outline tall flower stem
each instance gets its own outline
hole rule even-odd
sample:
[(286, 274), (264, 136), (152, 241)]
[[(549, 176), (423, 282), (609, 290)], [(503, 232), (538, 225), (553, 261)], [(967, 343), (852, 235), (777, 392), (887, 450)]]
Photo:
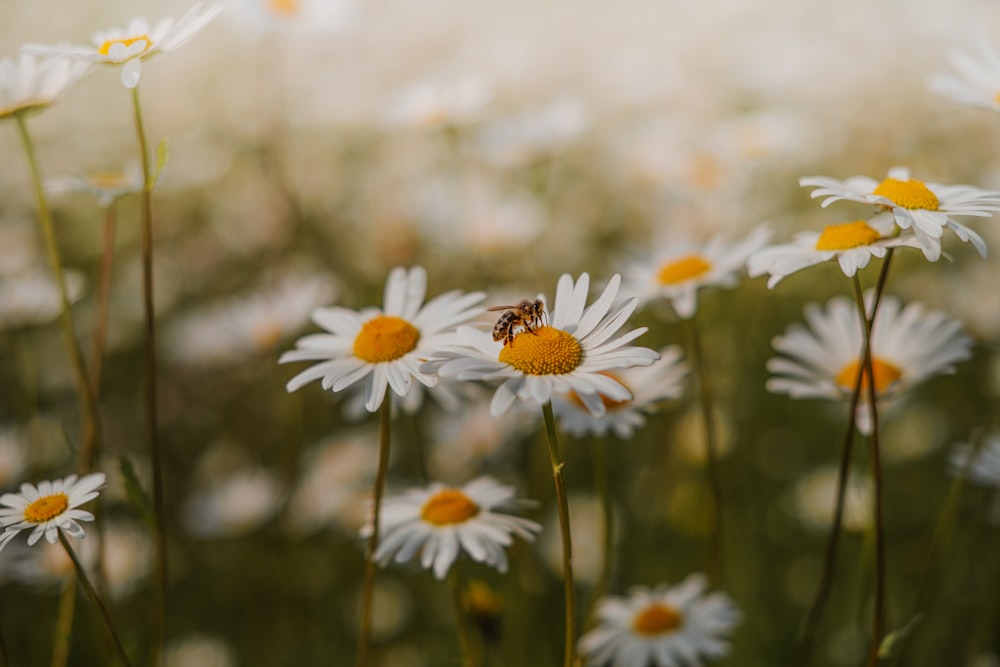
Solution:
[(456, 631), (458, 636), (458, 642), (461, 654), (461, 661), (462, 667), (478, 667), (479, 661), (476, 654), (475, 643), (471, 635), (465, 603), (463, 598), (464, 588), (464, 582), (457, 563), (452, 567), (449, 584), (451, 589), (453, 606), (455, 614)]
[(574, 666), (575, 624), (574, 619), (575, 597), (572, 561), (572, 546), (568, 500), (563, 475), (564, 464), (559, 451), (555, 421), (551, 402), (546, 402), (542, 408), (547, 434), (548, 450), (551, 464), (557, 502), (561, 534), (564, 587), (565, 621), (564, 667)]
[(867, 663), (869, 667), (876, 667), (879, 660), (879, 651), (885, 628), (885, 545), (882, 503), (882, 481), (877, 402), (871, 343), (874, 315), (868, 316), (860, 280), (856, 274), (854, 278), (855, 295), (860, 319), (863, 323), (865, 340), (864, 347), (864, 372), (858, 374), (865, 377), (867, 386), (867, 396), (871, 413), (871, 473), (873, 481), (873, 495), (875, 531), (875, 587), (871, 644)]
[(155, 183), (151, 171), (150, 154), (137, 86), (131, 89), (134, 118), (143, 176), (142, 205), (142, 243), (143, 304), (145, 325), (145, 355), (147, 434), (152, 468), (153, 504), (155, 527), (155, 567), (156, 577), (152, 642), (152, 663), (154, 667), (161, 662), (165, 634), (168, 576), (162, 458), (158, 436), (157, 377), (154, 298), (153, 293), (153, 240), (152, 195)]
[[(813, 601), (808, 612), (798, 640), (792, 663), (795, 667), (803, 667), (807, 665), (815, 634), (820, 622), (831, 588), (842, 526), (846, 497), (847, 484), (852, 456), (856, 427), (855, 421), (857, 409), (860, 402), (863, 374), (858, 372), (851, 396), (848, 412), (849, 417), (839, 466), (834, 513), (824, 555), (823, 568)], [(871, 314), (872, 321), (877, 313), (887, 279), (892, 257), (893, 249), (889, 249), (887, 256), (882, 265), (875, 290)], [(868, 339), (866, 334), (864, 338), (862, 359), (868, 356)]]
[(113, 639), (115, 647), (122, 661), (126, 666), (131, 667), (132, 663), (116, 630), (106, 607), (89, 580), (84, 569), (75, 552), (60, 530), (58, 534), (61, 543), (73, 564), (80, 582), (86, 593), (99, 609), (102, 618)]
[(360, 632), (356, 663), (357, 667), (363, 667), (368, 664), (368, 657), (374, 610), (374, 590), (377, 568), (375, 556), (379, 544), (381, 507), (388, 467), (391, 431), (391, 393), (387, 390), (380, 412), (379, 447), (378, 468), (372, 494), (372, 531), (367, 544), (362, 600)]
[(17, 114), (15, 118), (29, 164), (38, 211), (38, 218), (49, 264), (59, 295), (61, 312), (59, 319), (79, 396), (82, 422), (79, 456), (81, 461), (91, 462), (98, 437), (100, 421), (96, 396), (89, 381), (82, 353), (77, 339), (75, 326), (53, 222), (45, 195), (41, 174), (34, 147), (23, 115)]
[(715, 423), (714, 404), (710, 379), (707, 372), (701, 341), (701, 337), (696, 318), (692, 317), (689, 321), (692, 360), (699, 387), (699, 398), (702, 416), (706, 447), (706, 458), (707, 470), (712, 497), (713, 515), (713, 527), (711, 539), (709, 566), (710, 577), (718, 583), (721, 573), (724, 546), (723, 537), (723, 494), (718, 461), (718, 441)]

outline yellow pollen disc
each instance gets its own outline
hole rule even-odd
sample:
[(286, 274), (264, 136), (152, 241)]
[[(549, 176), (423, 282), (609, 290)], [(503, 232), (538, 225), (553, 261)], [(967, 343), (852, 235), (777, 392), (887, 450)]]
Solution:
[(526, 374), (533, 375), (554, 375), (571, 373), (583, 360), (583, 350), (576, 338), (564, 331), (548, 326), (543, 326), (532, 330), (519, 333), (500, 352), (498, 360)]
[(299, 9), (299, 5), (298, 0), (268, 0), (267, 5), (272, 12), (285, 16), (292, 16), (298, 13)]
[(880, 234), (861, 219), (856, 221), (825, 227), (815, 245), (815, 250), (828, 251), (846, 250), (873, 243), (879, 239)]
[[(873, 357), (872, 364), (876, 394), (883, 392), (902, 377), (903, 373), (898, 367), (889, 362)], [(835, 380), (837, 384), (846, 389), (853, 390), (858, 378), (859, 369), (862, 365), (857, 361), (851, 361), (836, 376)], [(862, 378), (861, 386), (864, 391), (868, 386), (867, 373)]]
[(642, 610), (633, 620), (632, 629), (637, 634), (647, 636), (655, 636), (669, 633), (677, 629), (683, 622), (683, 615), (671, 606), (659, 603), (654, 603)]
[(107, 57), (111, 48), (115, 44), (120, 43), (129, 48), (133, 44), (141, 41), (146, 42), (142, 52), (144, 52), (149, 49), (152, 44), (151, 39), (146, 35), (140, 35), (140, 36), (118, 39), (107, 40), (98, 48), (98, 53)]
[(918, 209), (936, 211), (939, 206), (939, 201), (936, 195), (928, 189), (924, 182), (916, 179), (901, 180), (892, 178), (886, 178), (876, 188), (873, 194), (885, 197), (893, 201), (897, 206), (908, 209)]
[(124, 175), (120, 172), (100, 172), (89, 175), (88, 179), (91, 185), (96, 188), (107, 189), (112, 189), (119, 188), (126, 185), (127, 181)]
[(353, 349), (355, 356), (367, 362), (374, 363), (392, 361), (401, 357), (415, 348), (419, 339), (420, 333), (418, 329), (400, 317), (380, 315), (364, 323), (354, 342)]
[[(599, 394), (601, 401), (608, 412), (612, 412), (623, 406), (629, 404), (630, 400), (617, 401), (609, 398), (603, 394)], [(575, 391), (569, 391), (568, 396), (569, 400), (574, 404), (585, 411), (589, 411), (583, 401)], [(617, 376), (609, 372), (600, 372), (600, 374), (611, 378), (628, 388), (626, 384)]]
[(689, 255), (664, 264), (657, 273), (657, 278), (660, 283), (666, 285), (678, 284), (697, 277), (709, 271), (713, 266), (699, 255)]
[(421, 516), (423, 520), (436, 525), (445, 525), (462, 523), (477, 515), (479, 511), (479, 506), (461, 491), (457, 489), (446, 489), (439, 492), (426, 501), (421, 511)]
[(41, 497), (27, 506), (24, 511), (24, 519), (29, 522), (40, 524), (50, 520), (66, 511), (68, 507), (68, 496), (64, 493), (58, 493)]

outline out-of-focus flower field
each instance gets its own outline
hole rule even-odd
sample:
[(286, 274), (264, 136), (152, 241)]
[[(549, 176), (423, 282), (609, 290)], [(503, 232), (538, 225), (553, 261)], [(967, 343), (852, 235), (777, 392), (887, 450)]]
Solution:
[[(187, 43), (144, 61), (138, 92), (151, 145), (166, 144), (152, 200), (158, 406), (167, 560), (165, 665), (191, 667), (354, 664), (359, 639), (368, 520), (379, 457), (380, 421), (356, 386), (327, 391), (316, 382), (285, 388), (308, 365), (278, 362), (304, 335), (326, 333), (314, 309), (379, 307), (393, 267), (426, 268), (428, 300), (450, 290), (486, 293), (476, 307), (509, 305), (544, 294), (551, 315), (559, 276), (590, 274), (589, 305), (621, 273), (620, 301), (636, 294), (629, 276), (670, 249), (767, 236), (771, 245), (872, 213), (853, 201), (821, 208), (800, 177), (882, 176), (900, 164), (921, 180), (1000, 190), (1000, 115), (932, 93), (927, 80), (955, 70), (950, 57), (983, 41), (1000, 50), (1000, 6), (990, 2), (727, 0), (707, 3), (643, 0), (232, 1)], [(961, 442), (987, 447), (1000, 393), (1000, 218), (961, 218), (986, 240), (987, 258), (946, 228), (941, 260), (929, 262), (918, 248), (896, 248), (884, 294), (958, 321), (968, 341), (954, 360), (878, 411), (881, 468), (874, 494), (871, 438), (857, 433), (837, 558), (826, 553), (849, 412), (848, 400), (798, 400), (766, 390), (774, 339), (804, 320), (805, 307), (856, 294), (835, 260), (791, 274), (772, 288), (740, 266), (730, 284), (699, 289), (693, 320), (667, 298), (643, 298), (624, 329), (649, 328), (632, 343), (677, 357), (676, 386), (651, 399), (645, 423), (598, 437), (556, 411), (572, 530), (577, 637), (594, 630), (596, 598), (683, 581), (698, 571), (738, 609), (738, 621), (719, 635), (728, 647), (650, 665), (791, 666), (825, 565), (834, 565), (830, 595), (814, 628), (809, 665), (869, 665), (874, 590), (884, 583), (884, 665), (1000, 666), (1000, 463), (959, 485)], [(102, 592), (125, 648), (139, 665), (155, 656), (156, 548), (148, 512), (121, 473), (130, 464), (147, 495), (154, 486), (149, 445), (142, 266), (142, 181), (131, 95), (115, 66), (98, 65), (40, 112), (26, 117), (48, 192), (80, 344), (91, 370), (108, 212), (116, 216), (107, 334), (99, 392), (101, 454), (92, 469), (108, 475), (84, 539), (71, 540)], [(484, 474), (515, 491), (514, 514), (541, 525), (505, 545), (506, 573), (462, 554), (442, 581), (416, 557), (378, 569), (369, 664), (390, 667), (563, 665), (564, 596), (560, 534), (543, 411), (525, 399), (495, 417), (489, 410), (498, 382), (448, 378), (403, 402), (394, 390), (386, 498), (435, 482), (458, 489)], [(15, 122), (0, 124), (0, 494), (77, 471), (82, 413), (42, 238), (30, 170)], [(0, 550), (0, 654), (12, 667), (57, 664), (59, 619), (76, 605), (63, 665), (116, 665), (113, 645), (91, 600), (63, 593), (76, 579), (61, 545), (17, 537)], [(15, 58), (25, 44), (88, 44), (92, 32), (187, 12), (186, 0), (5, 0), (0, 19), (0, 58)], [(70, 178), (124, 171), (125, 190), (102, 202)], [(884, 579), (875, 564), (875, 495), (881, 498)], [(710, 392), (715, 438), (707, 458), (703, 390)], [(606, 541), (601, 497), (610, 498), (614, 537)], [(879, 259), (858, 273), (865, 288), (876, 286)], [(472, 323), (489, 333), (500, 312), (481, 312)], [(613, 665), (647, 667), (634, 657)], [(318, 12), (296, 21), (295, 8)]]

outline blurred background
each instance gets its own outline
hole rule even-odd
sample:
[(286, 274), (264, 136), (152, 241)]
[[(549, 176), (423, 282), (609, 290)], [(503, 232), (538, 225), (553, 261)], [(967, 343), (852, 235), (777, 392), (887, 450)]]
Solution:
[[(846, 209), (822, 210), (796, 182), (804, 175), (881, 177), (891, 165), (908, 165), (919, 179), (1000, 189), (1000, 117), (958, 107), (928, 92), (926, 78), (948, 69), (948, 54), (979, 35), (1000, 46), (1000, 6), (993, 2), (717, 0), (707, 3), (642, 0), (444, 0), (299, 3), (316, 14), (292, 20), (265, 0), (234, 2), (187, 46), (144, 62), (140, 92), (151, 142), (167, 139), (170, 157), (154, 196), (161, 414), (172, 571), (168, 628), (172, 665), (351, 664), (364, 548), (358, 537), (377, 459), (377, 424), (316, 384), (289, 395), (284, 385), (300, 368), (277, 365), (319, 305), (377, 306), (390, 267), (427, 266), (431, 296), (449, 289), (486, 290), (490, 305), (553, 290), (559, 274), (589, 272), (598, 284), (672, 239), (738, 238), (765, 221), (781, 243), (800, 230), (843, 221)], [(768, 291), (762, 278), (701, 295), (699, 314), (723, 439), (725, 555), (720, 584), (744, 612), (725, 664), (752, 667), (787, 663), (820, 571), (847, 408), (765, 393), (771, 338), (802, 317), (802, 306), (851, 290), (834, 265), (809, 270)], [(907, 624), (925, 575), (932, 530), (949, 488), (949, 451), (988, 423), (1000, 394), (998, 264), (949, 237), (949, 259), (930, 265), (917, 253), (900, 254), (887, 291), (958, 317), (976, 341), (974, 360), (918, 389), (883, 422), (890, 628)], [(528, 514), (547, 526), (537, 544), (517, 544), (506, 577), (466, 562), (465, 577), (486, 583), (502, 605), (500, 629), (486, 636), (491, 665), (553, 665), (561, 649), (561, 590), (551, 480), (537, 414), (488, 415), (486, 389), (457, 415), (432, 403), (396, 421), (389, 492), (423, 483), (417, 452), (423, 451), (432, 478), (457, 485), (488, 472), (540, 504)], [(631, 441), (565, 439), (583, 613), (593, 590), (601, 528), (595, 521), (594, 450), (607, 447), (619, 529), (611, 591), (678, 580), (707, 566), (711, 518), (698, 399), (690, 393), (665, 405)], [(71, 371), (39, 274), (46, 274), (26, 160), (12, 123), (0, 128), (0, 491), (72, 472), (79, 423)], [(150, 601), (150, 538), (118, 479), (120, 455), (149, 476), (144, 432), (138, 197), (119, 200), (108, 349), (101, 395), (105, 470), (112, 480), (101, 501), (113, 611), (130, 646), (143, 645)], [(1000, 666), (1000, 547), (991, 491), (970, 487), (962, 496), (954, 536), (943, 555), (910, 665)], [(129, 98), (113, 69), (96, 69), (29, 123), (46, 178), (135, 168), (138, 161)], [(382, 666), (419, 667), (459, 664), (449, 590), (424, 571), (394, 566), (379, 573), (375, 657)], [(55, 611), (70, 570), (59, 554), (12, 544), (0, 556), (0, 622), (13, 666), (48, 664)], [(89, 42), (90, 34), (142, 17), (181, 16), (190, 3), (171, 0), (4, 0), (0, 57), (14, 56), (22, 43)], [(855, 665), (864, 653), (872, 571), (863, 446), (856, 455), (858, 508), (851, 513), (814, 664)], [(103, 209), (85, 193), (51, 196), (61, 248), (80, 285), (75, 311), (84, 350), (90, 344), (102, 243)], [(103, 628), (81, 595), (70, 665), (104, 664)], [(646, 347), (688, 343), (685, 329), (665, 305), (639, 312)], [(1000, 220), (971, 223), (996, 251)]]

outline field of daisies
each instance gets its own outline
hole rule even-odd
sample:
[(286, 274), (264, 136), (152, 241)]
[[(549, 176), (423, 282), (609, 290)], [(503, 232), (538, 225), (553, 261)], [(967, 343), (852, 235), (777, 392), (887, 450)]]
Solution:
[(404, 667), (1000, 666), (1000, 72), (1000, 7), (990, 2), (726, 0), (708, 4), (647, 0), (376, 0), (78, 0), (9, 0), (0, 21), (0, 553), (0, 667), (119, 665), (210, 667), (313, 665)]

